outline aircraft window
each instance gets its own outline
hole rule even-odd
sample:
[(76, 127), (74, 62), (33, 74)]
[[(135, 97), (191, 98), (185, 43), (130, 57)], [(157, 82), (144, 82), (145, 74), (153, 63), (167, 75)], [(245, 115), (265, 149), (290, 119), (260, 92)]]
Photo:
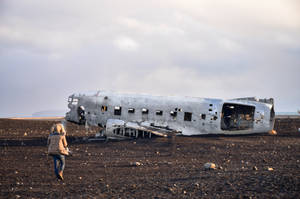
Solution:
[(101, 109), (102, 112), (106, 112), (107, 110), (107, 106), (102, 106)]
[(78, 101), (78, 99), (72, 99), (72, 103), (73, 105), (77, 105)]
[(161, 110), (157, 110), (156, 113), (156, 115), (163, 115), (163, 111)]
[(201, 119), (205, 120), (206, 118), (206, 114), (200, 114), (201, 118)]
[(149, 110), (145, 108), (142, 109), (142, 114), (148, 114), (149, 112)]
[(117, 105), (114, 109), (114, 115), (121, 115), (122, 107), (118, 106)]
[(170, 114), (174, 119), (177, 115), (177, 112), (175, 111), (171, 111)]
[(128, 111), (128, 113), (134, 113), (135, 111), (135, 109), (133, 108), (129, 108)]
[(184, 115), (184, 121), (191, 121), (192, 119), (192, 113), (188, 112), (185, 112)]

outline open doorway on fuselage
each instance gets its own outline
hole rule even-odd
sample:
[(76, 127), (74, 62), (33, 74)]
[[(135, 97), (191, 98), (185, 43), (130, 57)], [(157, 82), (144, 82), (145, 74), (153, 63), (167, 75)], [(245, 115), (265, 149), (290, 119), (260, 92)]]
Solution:
[(224, 103), (222, 110), (221, 119), (221, 129), (224, 130), (230, 131), (241, 130), (245, 130), (253, 128), (254, 122), (254, 118), (255, 108), (254, 106), (244, 105), (229, 103)]

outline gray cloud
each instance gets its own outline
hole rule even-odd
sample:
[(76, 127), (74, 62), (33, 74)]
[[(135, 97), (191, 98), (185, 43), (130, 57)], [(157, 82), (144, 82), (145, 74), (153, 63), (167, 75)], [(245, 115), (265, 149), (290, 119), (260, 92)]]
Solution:
[(18, 1), (11, 0), (0, 3), (0, 74), (1, 110), (0, 117), (30, 115), (34, 112), (51, 109), (55, 110), (67, 108), (66, 99), (72, 92), (106, 89), (124, 92), (140, 92), (161, 95), (178, 95), (226, 98), (249, 96), (274, 97), (277, 111), (295, 111), (300, 108), (299, 77), (300, 67), (300, 24), (299, 3), (295, 0), (280, 1), (276, 0), (264, 0), (259, 2), (230, 0), (225, 2), (216, 0), (210, 1), (142, 1), (84, 1), (36, 1), (32, 0)]

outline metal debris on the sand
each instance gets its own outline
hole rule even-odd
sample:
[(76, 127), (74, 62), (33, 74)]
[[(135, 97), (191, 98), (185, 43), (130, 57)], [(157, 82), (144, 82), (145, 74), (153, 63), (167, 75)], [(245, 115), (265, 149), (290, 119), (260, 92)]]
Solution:
[(268, 171), (273, 171), (274, 169), (270, 167), (268, 167)]

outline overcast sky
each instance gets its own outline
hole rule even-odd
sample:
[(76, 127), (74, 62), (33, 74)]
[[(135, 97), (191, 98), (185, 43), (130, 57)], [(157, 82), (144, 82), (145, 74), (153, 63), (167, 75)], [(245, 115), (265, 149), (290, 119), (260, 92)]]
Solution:
[(222, 98), (228, 99), (232, 98), (253, 96), (265, 98), (274, 97), (276, 111), (297, 111), (300, 107), (300, 0), (262, 0), (258, 1), (248, 0), (141, 0), (87, 0), (83, 1), (37, 0), (0, 0), (0, 117), (29, 116), (35, 112), (46, 110), (67, 110), (67, 98), (71, 93), (98, 90), (112, 90), (122, 92), (147, 93), (157, 95), (171, 95)]

